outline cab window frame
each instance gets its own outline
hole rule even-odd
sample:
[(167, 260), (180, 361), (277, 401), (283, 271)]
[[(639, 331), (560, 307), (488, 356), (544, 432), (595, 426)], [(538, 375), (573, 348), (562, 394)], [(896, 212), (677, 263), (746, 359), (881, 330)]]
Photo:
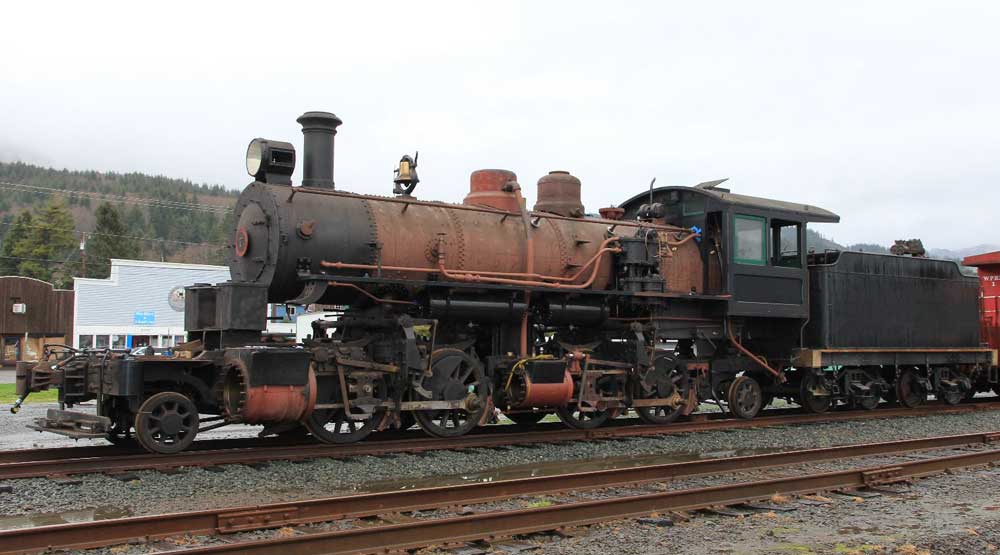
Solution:
[[(768, 218), (750, 214), (736, 213), (733, 216), (733, 263), (742, 265), (763, 266), (769, 266), (768, 227)], [(760, 233), (759, 242), (759, 247), (760, 251), (759, 258), (741, 258), (739, 255), (741, 243), (739, 224), (741, 222), (753, 222), (755, 226), (759, 226)]]

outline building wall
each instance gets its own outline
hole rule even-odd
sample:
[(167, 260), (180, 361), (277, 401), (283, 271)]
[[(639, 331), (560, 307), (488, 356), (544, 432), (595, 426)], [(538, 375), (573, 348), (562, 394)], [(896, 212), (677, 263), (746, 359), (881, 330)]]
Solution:
[[(45, 343), (63, 343), (72, 330), (74, 291), (56, 289), (49, 283), (31, 278), (16, 276), (0, 276), (0, 365), (12, 365), (19, 361), (30, 361), (39, 359)], [(24, 306), (24, 313), (14, 312), (15, 304)]]
[(183, 303), (171, 307), (170, 296), (176, 289), (197, 283), (215, 283), (227, 281), (230, 276), (228, 267), (218, 266), (125, 260), (112, 260), (111, 275), (106, 279), (78, 278), (74, 280), (76, 293), (74, 311), (73, 346), (78, 347), (102, 347), (131, 348), (148, 338), (154, 347), (174, 346), (176, 339), (184, 336), (184, 322)]

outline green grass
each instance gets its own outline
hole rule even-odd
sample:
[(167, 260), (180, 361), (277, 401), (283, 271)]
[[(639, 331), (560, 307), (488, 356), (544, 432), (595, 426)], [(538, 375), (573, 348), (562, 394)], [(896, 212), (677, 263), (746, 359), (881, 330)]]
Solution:
[[(27, 403), (53, 403), (58, 401), (58, 391), (53, 389), (53, 390), (31, 393), (24, 402)], [(15, 384), (0, 384), (0, 405), (6, 405), (13, 404), (17, 397), (15, 393)]]

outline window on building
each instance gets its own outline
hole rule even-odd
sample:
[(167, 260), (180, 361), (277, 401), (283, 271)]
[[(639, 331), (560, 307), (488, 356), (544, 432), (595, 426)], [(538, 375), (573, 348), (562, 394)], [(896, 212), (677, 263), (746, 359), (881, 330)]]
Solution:
[(734, 220), (734, 235), (735, 239), (734, 262), (741, 264), (763, 265), (767, 264), (765, 231), (766, 223), (766, 218), (746, 215), (735, 215)]
[(110, 345), (110, 335), (95, 335), (95, 347), (99, 349), (107, 349)]
[(126, 349), (126, 335), (111, 335), (111, 343), (112, 349)]
[(801, 237), (801, 223), (776, 220), (772, 220), (772, 265), (781, 267), (802, 268), (800, 243)]
[(174, 338), (174, 345), (178, 345), (185, 342), (184, 336), (182, 335), (175, 335)]
[(93, 335), (79, 335), (78, 340), (78, 344), (80, 349), (86, 349), (93, 348)]
[(160, 339), (160, 346), (163, 347), (171, 347), (174, 345), (173, 340), (173, 336), (161, 336)]

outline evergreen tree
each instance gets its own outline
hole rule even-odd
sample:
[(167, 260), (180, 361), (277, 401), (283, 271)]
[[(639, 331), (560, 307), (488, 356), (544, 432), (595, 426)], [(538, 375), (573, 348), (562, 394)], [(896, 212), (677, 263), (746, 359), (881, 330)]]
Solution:
[(32, 231), (33, 221), (32, 214), (26, 210), (21, 212), (9, 227), (0, 250), (0, 275), (18, 275), (19, 260), (15, 254), (18, 244), (24, 240)]
[(78, 245), (74, 229), (75, 225), (72, 214), (58, 199), (53, 198), (36, 212), (30, 232), (13, 246), (14, 257), (19, 257), (18, 274), (54, 283), (60, 287), (68, 287), (72, 285), (73, 267), (69, 260), (78, 256), (76, 250)]
[(110, 258), (133, 259), (139, 256), (139, 249), (133, 240), (122, 237), (128, 234), (128, 228), (123, 222), (118, 210), (108, 203), (102, 203), (96, 211), (96, 228), (86, 243), (87, 265), (87, 277), (105, 278), (110, 275)]

